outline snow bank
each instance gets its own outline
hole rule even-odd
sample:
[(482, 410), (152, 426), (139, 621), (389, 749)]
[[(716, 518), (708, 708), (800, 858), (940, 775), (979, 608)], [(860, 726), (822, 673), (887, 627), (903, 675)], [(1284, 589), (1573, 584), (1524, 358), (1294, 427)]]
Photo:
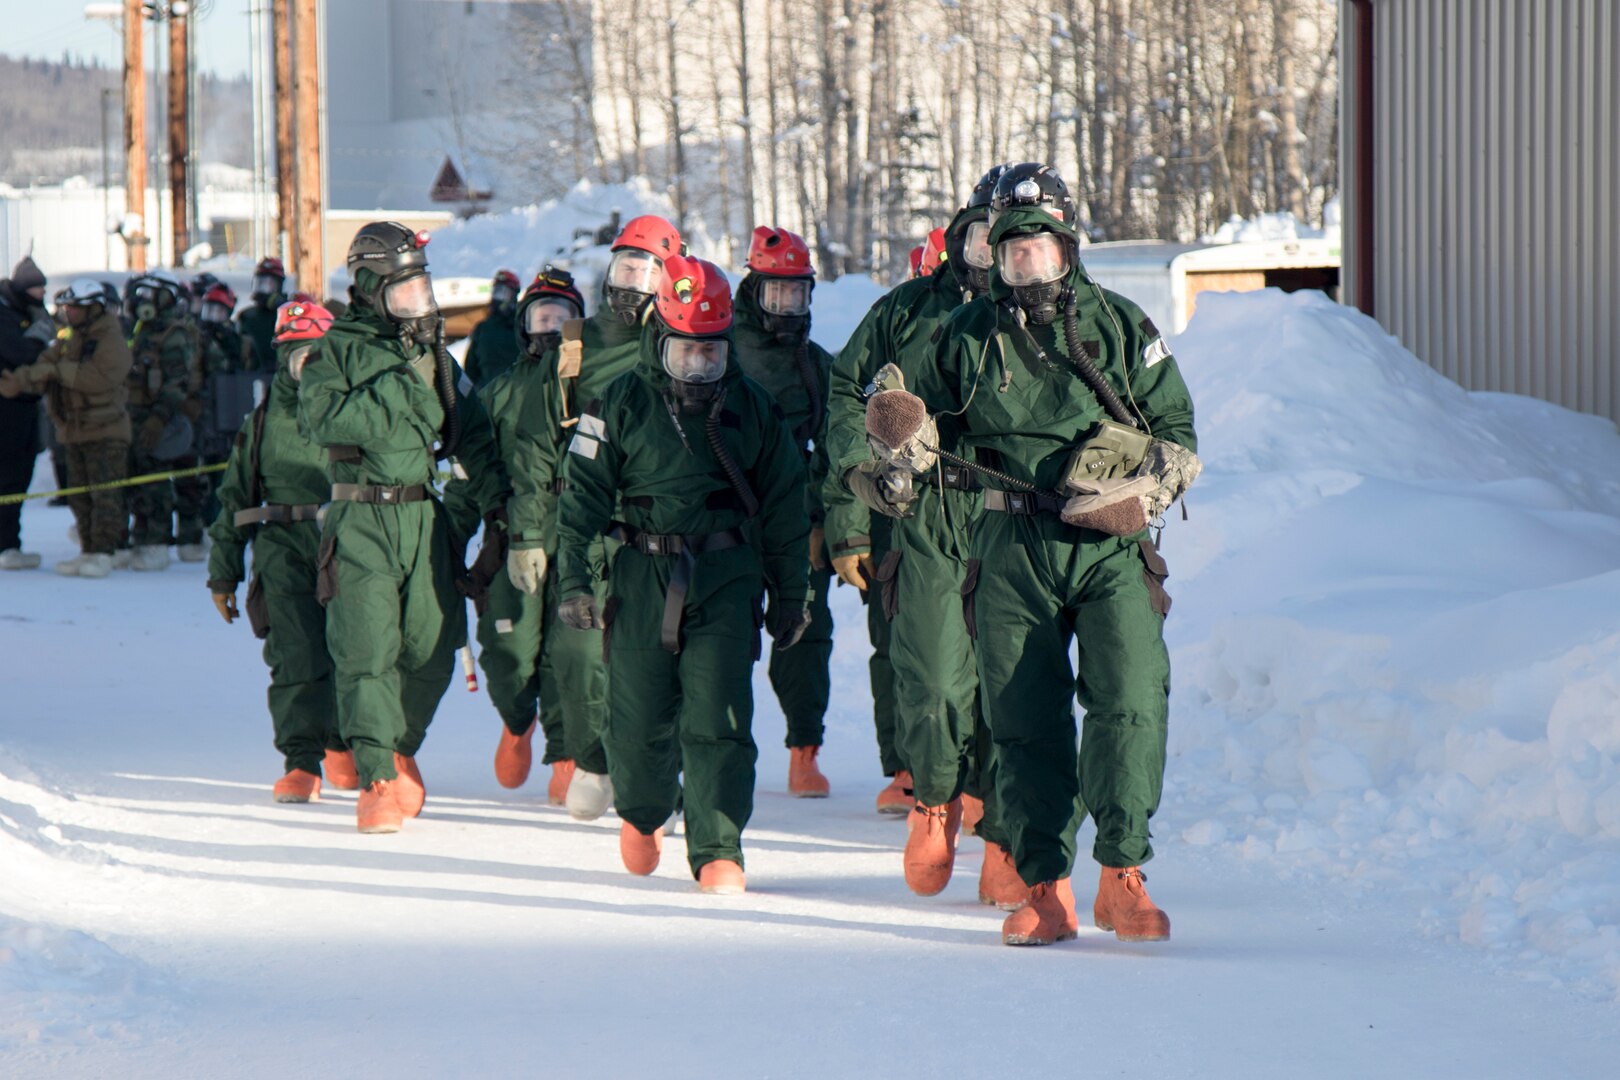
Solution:
[(1175, 664), (1170, 817), (1183, 841), (1409, 895), (1433, 933), (1499, 950), (1519, 968), (1613, 993), (1620, 988), (1620, 572), (1620, 440), (1612, 423), (1525, 398), (1465, 392), (1418, 361), (1370, 320), (1314, 293), (1209, 295), (1175, 349), (1194, 396), (1206, 473), (1189, 501), (1191, 522), (1173, 522), (1164, 537), (1179, 602), (1168, 628)]
[(1289, 211), (1261, 214), (1246, 220), (1235, 215), (1212, 233), (1201, 238), (1203, 242), (1219, 244), (1300, 239), (1329, 239), (1336, 242), (1342, 237), (1340, 199), (1336, 196), (1324, 206), (1324, 228), (1318, 229), (1302, 223)]

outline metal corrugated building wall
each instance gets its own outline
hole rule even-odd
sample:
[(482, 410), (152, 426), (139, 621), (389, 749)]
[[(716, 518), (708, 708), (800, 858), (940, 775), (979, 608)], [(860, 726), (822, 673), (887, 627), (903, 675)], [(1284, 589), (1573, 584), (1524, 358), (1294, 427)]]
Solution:
[[(1418, 356), (1469, 389), (1518, 392), (1620, 420), (1620, 382), (1614, 370), (1620, 348), (1620, 0), (1341, 0), (1341, 146), (1345, 187), (1344, 299), (1370, 312)], [(1357, 134), (1370, 87), (1372, 124)], [(1371, 27), (1371, 63), (1358, 61)]]

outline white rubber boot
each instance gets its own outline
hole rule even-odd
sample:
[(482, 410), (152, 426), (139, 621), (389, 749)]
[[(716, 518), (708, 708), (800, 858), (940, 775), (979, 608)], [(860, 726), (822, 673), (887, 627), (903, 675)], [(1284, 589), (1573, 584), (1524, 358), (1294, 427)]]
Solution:
[(208, 546), (205, 541), (192, 544), (179, 545), (177, 551), (179, 560), (184, 563), (195, 563), (207, 561), (208, 555)]
[(169, 565), (170, 560), (167, 546), (161, 545), (145, 545), (135, 549), (130, 564), (130, 569), (137, 571), (158, 571), (166, 569)]
[(566, 799), (566, 806), (572, 818), (579, 821), (590, 821), (601, 817), (612, 804), (613, 796), (612, 784), (608, 776), (576, 768)]
[(23, 552), (19, 549), (10, 549), (0, 553), (0, 570), (26, 570), (39, 568), (42, 559), (39, 554)]
[(81, 555), (60, 561), (54, 564), (53, 568), (56, 573), (63, 576), (78, 576), (88, 556), (81, 554)]
[(78, 568), (78, 577), (97, 579), (109, 577), (113, 569), (113, 556), (104, 554), (90, 554), (82, 556), (83, 561)]
[(126, 548), (116, 550), (112, 557), (112, 564), (114, 569), (121, 570), (127, 570), (131, 568), (133, 557), (133, 550)]

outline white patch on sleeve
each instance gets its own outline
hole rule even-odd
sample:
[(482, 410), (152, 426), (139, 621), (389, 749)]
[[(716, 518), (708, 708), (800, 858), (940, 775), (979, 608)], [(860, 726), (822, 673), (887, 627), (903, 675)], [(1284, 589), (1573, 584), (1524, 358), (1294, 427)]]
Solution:
[(1156, 338), (1144, 349), (1143, 356), (1144, 363), (1147, 368), (1150, 368), (1172, 355), (1169, 347), (1162, 336)]
[(605, 425), (601, 419), (589, 413), (581, 414), (578, 426), (578, 431), (604, 443), (608, 441)]
[(596, 458), (600, 444), (597, 440), (586, 436), (582, 431), (575, 434), (569, 446), (569, 451), (591, 460)]
[(494, 624), (497, 634), (509, 634), (513, 632), (513, 622), (509, 619), (497, 619)]

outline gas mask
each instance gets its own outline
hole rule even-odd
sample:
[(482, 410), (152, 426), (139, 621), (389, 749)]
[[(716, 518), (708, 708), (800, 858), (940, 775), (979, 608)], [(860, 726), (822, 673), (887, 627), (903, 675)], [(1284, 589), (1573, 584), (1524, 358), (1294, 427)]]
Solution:
[(141, 322), (151, 322), (165, 316), (173, 307), (175, 299), (164, 290), (151, 285), (138, 285), (134, 291), (133, 298), (134, 317)]
[(503, 282), (493, 287), (491, 293), (490, 307), (493, 312), (498, 312), (509, 315), (515, 309), (517, 298), (517, 290), (507, 283)]
[(660, 360), (671, 381), (671, 391), (685, 413), (699, 413), (713, 399), (726, 369), (729, 344), (725, 338), (694, 338), (668, 334), (660, 343)]
[(569, 319), (579, 317), (572, 304), (560, 298), (533, 301), (524, 310), (524, 320), (523, 331), (526, 354), (537, 358), (560, 345), (562, 325)]
[(198, 314), (198, 318), (201, 323), (217, 326), (230, 322), (231, 310), (227, 305), (218, 301), (204, 301)]
[(977, 296), (988, 293), (990, 286), (990, 272), (993, 262), (993, 254), (988, 242), (989, 226), (987, 221), (975, 221), (967, 227), (961, 255), (952, 259), (951, 266), (961, 287)]
[(662, 261), (650, 253), (634, 248), (623, 248), (612, 255), (604, 285), (607, 306), (626, 327), (636, 325), (656, 292), (662, 271)]
[(1015, 302), (1031, 322), (1038, 325), (1050, 324), (1057, 318), (1059, 293), (1071, 266), (1067, 241), (1052, 232), (1040, 231), (1002, 240), (997, 246), (995, 259), (1003, 280), (1012, 290)]
[(764, 328), (783, 344), (796, 344), (808, 336), (810, 321), (810, 304), (814, 280), (808, 277), (777, 277), (760, 275), (757, 284), (757, 293)]
[(280, 290), (282, 283), (282, 279), (266, 274), (254, 275), (251, 284), (251, 293), (254, 299), (262, 306), (267, 305), (269, 299), (276, 295)]
[(415, 270), (387, 282), (381, 288), (378, 298), (378, 307), (381, 313), (398, 326), (402, 340), (424, 346), (436, 343), (442, 322), (433, 294), (431, 279), (426, 271)]

